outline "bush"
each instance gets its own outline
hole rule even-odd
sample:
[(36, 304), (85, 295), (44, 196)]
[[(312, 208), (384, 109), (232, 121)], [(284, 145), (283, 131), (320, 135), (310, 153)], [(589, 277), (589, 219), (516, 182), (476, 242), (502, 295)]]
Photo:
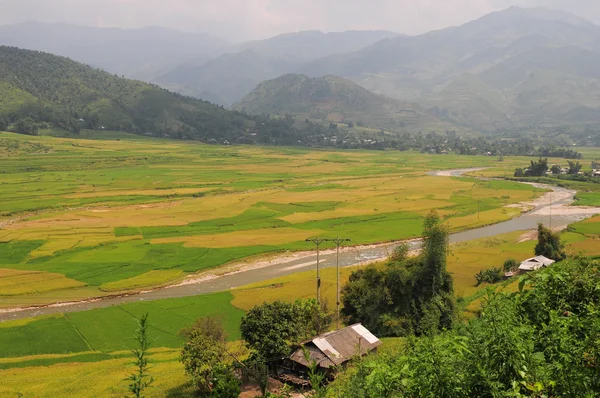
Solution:
[(475, 276), (477, 282), (477, 286), (483, 283), (487, 283), (492, 284), (496, 283), (502, 280), (504, 275), (502, 269), (498, 268), (492, 268), (484, 270), (477, 273)]
[(29, 135), (38, 135), (38, 126), (30, 119), (21, 119), (14, 124), (11, 130), (16, 133), (20, 134)]
[(505, 272), (509, 272), (518, 268), (520, 264), (517, 260), (513, 259), (509, 259), (504, 262), (503, 269)]

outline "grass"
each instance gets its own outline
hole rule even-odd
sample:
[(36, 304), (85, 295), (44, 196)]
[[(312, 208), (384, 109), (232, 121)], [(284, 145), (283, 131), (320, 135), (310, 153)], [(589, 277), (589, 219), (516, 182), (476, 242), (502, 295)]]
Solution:
[[(0, 132), (0, 148), (10, 149), (10, 156), (0, 157), (0, 245), (0, 268), (60, 274), (84, 286), (56, 291), (56, 297), (85, 298), (123, 290), (147, 288), (250, 256), (306, 248), (305, 239), (317, 235), (348, 236), (356, 245), (416, 237), (421, 233), (423, 216), (432, 209), (440, 209), (455, 231), (505, 220), (515, 215), (503, 206), (541, 195), (538, 189), (506, 181), (478, 181), (471, 178), (447, 178), (426, 176), (428, 170), (482, 166), (490, 168), (497, 175), (522, 164), (527, 159), (506, 157), (503, 163), (492, 157), (441, 156), (391, 151), (349, 151), (294, 148), (223, 147), (180, 141), (173, 141), (107, 134), (93, 141), (85, 130), (79, 138), (28, 137)], [(42, 304), (52, 301), (50, 296), (33, 287), (24, 288), (21, 302)], [(0, 298), (0, 307), (14, 306), (19, 300)]]
[(208, 295), (143, 302), (130, 303), (94, 310), (49, 316), (36, 319), (2, 322), (0, 326), (0, 357), (5, 358), (44, 354), (67, 354), (90, 351), (109, 352), (126, 350), (132, 348), (134, 344), (133, 336), (137, 327), (135, 319), (147, 312), (149, 316), (153, 338), (153, 347), (180, 347), (183, 341), (178, 334), (180, 330), (191, 325), (198, 318), (211, 315), (221, 316), (226, 330), (231, 340), (239, 340), (239, 326), (243, 311), (229, 304), (233, 298), (229, 292)]

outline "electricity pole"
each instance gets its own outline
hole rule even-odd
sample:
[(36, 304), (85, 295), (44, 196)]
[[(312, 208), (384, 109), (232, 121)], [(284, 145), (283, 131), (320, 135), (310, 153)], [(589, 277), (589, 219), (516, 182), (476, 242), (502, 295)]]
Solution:
[(339, 249), (343, 242), (348, 242), (351, 240), (347, 238), (339, 238), (339, 236), (335, 239), (331, 239), (327, 240), (336, 244), (337, 255), (336, 258), (337, 277), (336, 300), (336, 309), (337, 313), (336, 320), (336, 329), (339, 330), (340, 308), (340, 276), (339, 253)]
[(320, 289), (321, 281), (320, 276), (319, 255), (319, 248), (322, 243), (328, 241), (328, 239), (318, 238), (314, 238), (316, 239), (306, 239), (306, 242), (311, 242), (316, 245), (317, 255), (317, 261), (316, 265), (317, 273), (317, 293), (316, 295), (317, 299), (317, 303), (320, 304)]

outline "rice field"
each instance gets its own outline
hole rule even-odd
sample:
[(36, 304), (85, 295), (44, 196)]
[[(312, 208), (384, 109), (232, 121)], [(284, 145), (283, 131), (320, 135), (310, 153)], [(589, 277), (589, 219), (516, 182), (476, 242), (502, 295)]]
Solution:
[[(208, 146), (199, 143), (110, 135), (101, 140), (24, 136), (0, 132), (0, 195), (0, 269), (30, 272), (30, 284), (24, 275), (12, 290), (0, 290), (0, 308), (101, 296), (105, 294), (159, 286), (180, 280), (186, 276), (247, 257), (282, 251), (306, 249), (305, 238), (320, 236), (348, 236), (356, 245), (416, 237), (421, 233), (423, 216), (432, 209), (438, 209), (455, 231), (506, 220), (517, 215), (517, 211), (503, 206), (534, 198), (542, 193), (537, 189), (506, 181), (481, 181), (470, 178), (431, 177), (426, 174), (430, 170), (471, 167), (491, 167), (484, 172), (502, 175), (529, 161), (524, 158), (506, 158), (501, 163), (495, 157), (446, 156), (390, 151), (348, 151), (289, 148)], [(47, 289), (40, 289), (38, 275), (47, 275), (53, 281)]]
[[(263, 302), (278, 300), (292, 301), (298, 298), (314, 297), (315, 281), (314, 272), (304, 272), (242, 287), (229, 292), (183, 299), (168, 299), (143, 303), (130, 304), (85, 312), (0, 323), (0, 347), (10, 347), (10, 351), (0, 356), (0, 396), (46, 397), (61, 396), (86, 397), (91, 395), (111, 397), (125, 396), (127, 383), (122, 380), (131, 372), (131, 354), (125, 350), (131, 346), (135, 324), (133, 316), (148, 311), (150, 315), (153, 349), (150, 357), (157, 388), (148, 390), (148, 397), (173, 396), (189, 396), (189, 382), (178, 359), (182, 341), (177, 335), (178, 329), (188, 325), (197, 317), (218, 313), (222, 315), (231, 340), (239, 339), (238, 327), (243, 311)], [(530, 240), (525, 241), (521, 231), (453, 245), (447, 266), (454, 278), (457, 295), (465, 299), (466, 311), (476, 311), (480, 304), (478, 299), (489, 286), (485, 285), (476, 287), (473, 275), (481, 269), (501, 265), (508, 258), (522, 259), (531, 255), (535, 242)], [(571, 230), (562, 234), (570, 252), (577, 243), (587, 243), (588, 247), (594, 248), (600, 233), (600, 216), (573, 225)], [(335, 303), (335, 269), (322, 269), (322, 295), (333, 311)], [(355, 268), (342, 268), (341, 279), (343, 284)], [(238, 343), (232, 342), (230, 351), (242, 356), (244, 352)], [(497, 288), (510, 291), (516, 288), (514, 283), (509, 285), (499, 284)]]

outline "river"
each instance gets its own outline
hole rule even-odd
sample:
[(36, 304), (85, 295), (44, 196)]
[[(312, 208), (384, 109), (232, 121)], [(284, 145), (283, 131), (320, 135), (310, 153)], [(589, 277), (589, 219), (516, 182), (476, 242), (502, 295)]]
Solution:
[[(261, 260), (259, 265), (245, 267), (241, 270), (220, 276), (215, 276), (178, 285), (135, 294), (69, 303), (62, 303), (45, 306), (4, 310), (0, 310), (0, 322), (56, 313), (83, 311), (131, 302), (193, 296), (232, 289), (237, 287), (303, 271), (314, 270), (316, 265), (316, 252), (304, 252), (303, 253), (283, 254), (267, 261)], [(528, 205), (534, 208), (519, 217), (503, 222), (450, 235), (450, 243), (457, 243), (517, 231), (533, 230), (541, 222), (554, 228), (561, 229), (572, 223), (582, 220), (600, 212), (600, 208), (594, 209), (587, 208), (567, 207), (574, 202), (575, 191), (543, 184), (533, 184), (538, 187), (551, 190), (541, 198)], [(398, 243), (343, 248), (340, 252), (340, 267), (346, 267), (359, 265), (387, 258)], [(330, 249), (320, 252), (320, 268), (336, 267), (336, 252)], [(440, 177), (457, 176), (481, 169), (462, 169), (429, 173)], [(419, 249), (420, 240), (408, 241), (411, 249)]]

